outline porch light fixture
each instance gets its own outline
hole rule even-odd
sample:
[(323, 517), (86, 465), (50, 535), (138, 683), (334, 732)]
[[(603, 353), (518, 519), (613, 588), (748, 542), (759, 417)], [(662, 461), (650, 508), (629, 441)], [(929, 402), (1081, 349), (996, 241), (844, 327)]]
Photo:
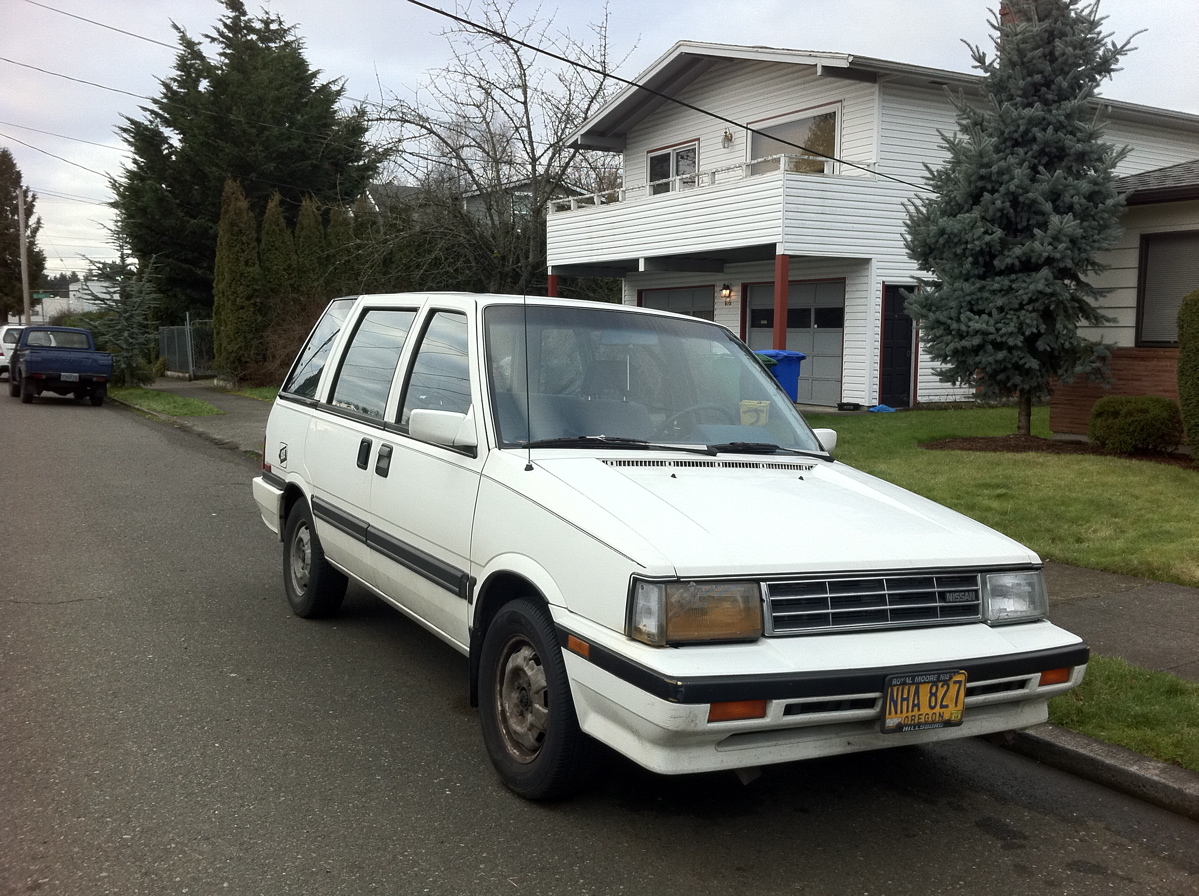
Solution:
[(726, 306), (732, 304), (732, 290), (731, 285), (726, 283), (721, 286), (720, 295)]
[(734, 136), (731, 130), (726, 128), (721, 140), (721, 144), (723, 148), (730, 148), (732, 145), (734, 140)]

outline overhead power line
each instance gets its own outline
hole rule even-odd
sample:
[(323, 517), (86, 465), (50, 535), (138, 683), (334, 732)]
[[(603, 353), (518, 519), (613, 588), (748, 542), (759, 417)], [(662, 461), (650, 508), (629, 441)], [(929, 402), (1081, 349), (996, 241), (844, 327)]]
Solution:
[(123, 29), (100, 22), (41, 3), (36, 0), (26, 0), (29, 4), (106, 29), (129, 36), (173, 50), (179, 49), (177, 45), (170, 44)]
[(39, 129), (6, 121), (0, 121), (0, 126), (14, 127), (49, 136), (55, 137), (127, 154), (129, 150), (123, 147), (119, 147), (78, 138)]
[(406, 0), (411, 4), (437, 14), (504, 42), (517, 45), (572, 66), (651, 94), (662, 99), (745, 131), (800, 150), (815, 156), (833, 161), (915, 189), (930, 190), (927, 186), (913, 183), (875, 170), (867, 166), (840, 158), (764, 132), (753, 127), (642, 84), (527, 42), (506, 33), (431, 5), (420, 0)]
[(27, 142), (0, 132), (0, 137), (22, 145), (56, 159), (102, 177), (109, 178), (108, 174), (101, 172), (55, 154)]

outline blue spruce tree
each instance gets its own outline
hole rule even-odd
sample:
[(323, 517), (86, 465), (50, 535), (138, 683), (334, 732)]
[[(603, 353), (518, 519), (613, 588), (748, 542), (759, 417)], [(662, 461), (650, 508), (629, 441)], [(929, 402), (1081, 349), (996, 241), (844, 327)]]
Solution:
[(1054, 378), (1105, 378), (1109, 349), (1080, 335), (1079, 325), (1098, 325), (1108, 320), (1096, 309), (1097, 292), (1087, 279), (1101, 269), (1096, 254), (1117, 240), (1123, 202), (1113, 187), (1113, 172), (1125, 151), (1104, 143), (1094, 91), (1130, 49), (1103, 33), (1097, 3), (1084, 6), (1080, 0), (1010, 0), (992, 21), (994, 56), (971, 46), (975, 66), (983, 73), (981, 104), (956, 95), (958, 132), (942, 137), (949, 159), (940, 168), (927, 170), (931, 194), (909, 206), (906, 237), (907, 252), (931, 277), (907, 303), (907, 312), (919, 321), (923, 342), (942, 380), (974, 387), (980, 400), (1019, 400), (1018, 433), (1030, 434), (1032, 405), (1049, 397)]

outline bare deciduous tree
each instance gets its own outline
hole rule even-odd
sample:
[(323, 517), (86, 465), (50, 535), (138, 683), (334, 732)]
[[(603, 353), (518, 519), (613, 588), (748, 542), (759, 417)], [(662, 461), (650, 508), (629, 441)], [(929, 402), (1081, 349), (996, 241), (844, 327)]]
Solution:
[[(565, 138), (608, 98), (614, 83), (599, 73), (611, 70), (606, 17), (591, 26), (592, 40), (584, 43), (553, 27), (553, 20), (514, 22), (512, 0), (484, 0), (473, 25), (457, 23), (444, 33), (452, 48), (452, 61), (445, 68), (432, 72), (412, 100), (394, 97), (378, 122), (389, 135), (390, 162), (398, 179), (420, 187), (402, 200), (407, 213), (397, 216), (422, 251), (405, 253), (416, 263), (415, 279), (424, 283), (501, 292), (538, 291), (545, 286), (545, 219), (547, 202), (567, 194), (609, 189), (618, 178), (618, 156), (584, 151), (567, 145)], [(539, 47), (581, 65), (564, 63), (530, 48)]]

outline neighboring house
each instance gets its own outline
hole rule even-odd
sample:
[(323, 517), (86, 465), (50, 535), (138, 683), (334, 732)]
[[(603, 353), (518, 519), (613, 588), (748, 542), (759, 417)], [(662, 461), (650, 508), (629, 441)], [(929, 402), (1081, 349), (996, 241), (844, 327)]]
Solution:
[(1050, 427), (1055, 434), (1086, 435), (1093, 403), (1105, 395), (1152, 395), (1178, 399), (1177, 376), (1178, 344), (1177, 317), (1182, 298), (1199, 287), (1199, 159), (1120, 178), (1116, 186), (1125, 196), (1127, 207), (1122, 218), (1123, 234), (1120, 243), (1101, 257), (1108, 269), (1096, 279), (1096, 285), (1106, 290), (1098, 305), (1113, 320), (1111, 324), (1083, 331), (1114, 345), (1111, 367), (1111, 383), (1106, 387), (1081, 381), (1057, 386), (1051, 404)]
[(100, 305), (94, 300), (97, 295), (107, 298), (114, 294), (115, 286), (109, 282), (92, 280), (72, 282), (68, 285), (68, 297), (52, 296), (43, 300), (42, 307), (43, 318), (47, 320), (62, 313), (77, 314), (100, 310)]
[[(635, 80), (658, 93), (627, 87), (569, 138), (578, 147), (623, 152), (624, 186), (601, 195), (551, 202), (547, 232), (551, 292), (559, 275), (622, 277), (625, 301), (695, 314), (727, 324), (755, 349), (786, 348), (806, 353), (800, 380), (800, 402), (828, 407), (843, 402), (900, 406), (970, 397), (935, 377), (935, 364), (918, 349), (918, 334), (903, 309), (901, 289), (913, 287), (919, 272), (903, 248), (905, 204), (922, 192), (926, 163), (936, 167), (945, 157), (939, 133), (956, 130), (956, 118), (945, 86), (977, 96), (980, 76), (845, 54), (680, 42)], [(1102, 100), (1109, 141), (1132, 146), (1119, 171), (1130, 175), (1199, 157), (1199, 116)], [(706, 110), (764, 133), (763, 137), (696, 111)], [(804, 153), (770, 137), (806, 146), (820, 153)], [(695, 108), (672, 103), (657, 94), (667, 94)]]

